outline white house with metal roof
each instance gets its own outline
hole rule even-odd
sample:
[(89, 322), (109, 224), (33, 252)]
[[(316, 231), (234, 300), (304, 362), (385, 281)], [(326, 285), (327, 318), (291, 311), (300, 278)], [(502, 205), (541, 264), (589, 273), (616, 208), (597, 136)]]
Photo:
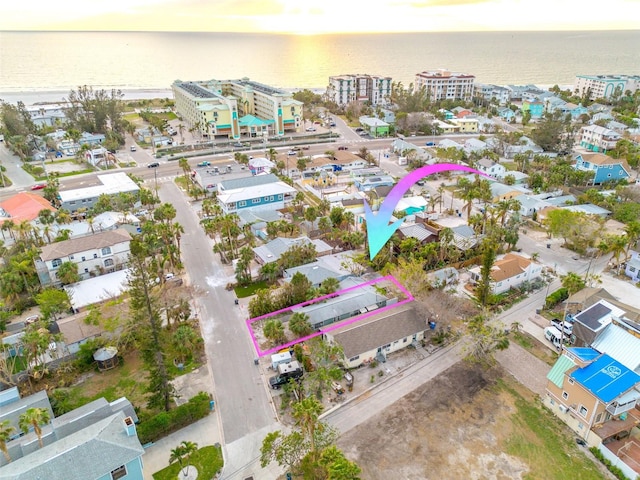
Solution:
[(305, 236), (295, 238), (289, 238), (279, 237), (263, 245), (253, 248), (256, 262), (262, 265), (278, 261), (285, 252), (294, 246), (301, 245), (314, 245), (315, 247), (317, 256), (322, 256), (332, 253), (332, 247), (325, 242), (318, 239), (312, 240)]
[(101, 184), (96, 186), (60, 191), (58, 199), (60, 203), (60, 207), (65, 209), (72, 213), (81, 208), (89, 209), (96, 203), (100, 195), (108, 195), (113, 196), (124, 193), (138, 194), (140, 187), (125, 173), (119, 172), (106, 175), (98, 175), (97, 177)]

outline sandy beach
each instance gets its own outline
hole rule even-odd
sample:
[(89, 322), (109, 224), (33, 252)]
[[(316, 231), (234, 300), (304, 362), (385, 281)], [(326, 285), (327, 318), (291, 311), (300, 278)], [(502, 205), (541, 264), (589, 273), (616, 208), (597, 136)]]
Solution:
[[(33, 105), (45, 103), (54, 103), (61, 102), (69, 94), (69, 90), (64, 91), (60, 90), (55, 91), (7, 92), (0, 92), (0, 100), (14, 104), (21, 100), (25, 105)], [(151, 99), (156, 98), (173, 98), (173, 93), (171, 89), (123, 89), (124, 96), (125, 100)], [(99, 90), (99, 88), (94, 88), (94, 90)]]

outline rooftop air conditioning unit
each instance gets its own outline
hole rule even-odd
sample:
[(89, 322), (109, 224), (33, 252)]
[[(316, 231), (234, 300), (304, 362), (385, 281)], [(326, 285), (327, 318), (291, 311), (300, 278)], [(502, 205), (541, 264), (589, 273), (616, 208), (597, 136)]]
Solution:
[(563, 405), (559, 405), (558, 408), (562, 413), (566, 413), (568, 410), (568, 408), (567, 407)]

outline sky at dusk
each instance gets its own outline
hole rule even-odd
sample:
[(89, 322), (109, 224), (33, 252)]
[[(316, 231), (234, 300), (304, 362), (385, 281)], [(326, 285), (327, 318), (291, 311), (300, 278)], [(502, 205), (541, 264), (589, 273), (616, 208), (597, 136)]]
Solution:
[(561, 30), (607, 30), (640, 28), (640, 0), (495, 0), (88, 0), (21, 0), (4, 3), (0, 20), (0, 30), (87, 30), (245, 32), (303, 34), (386, 32)]

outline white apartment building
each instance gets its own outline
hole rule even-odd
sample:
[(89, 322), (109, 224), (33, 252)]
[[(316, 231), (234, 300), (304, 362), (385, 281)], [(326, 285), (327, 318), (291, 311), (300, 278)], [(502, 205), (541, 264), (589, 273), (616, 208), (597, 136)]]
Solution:
[(414, 85), (416, 89), (425, 88), (430, 101), (434, 102), (442, 100), (456, 100), (461, 99), (466, 100), (470, 100), (474, 93), (474, 84), (475, 76), (463, 73), (452, 72), (442, 69), (432, 71), (426, 71), (416, 74)]
[(482, 84), (478, 83), (474, 85), (474, 97), (482, 99), (490, 102), (493, 100), (497, 101), (499, 105), (506, 105), (510, 100), (510, 90), (505, 87), (489, 84)]
[(325, 95), (328, 100), (334, 102), (340, 106), (345, 106), (353, 101), (368, 102), (374, 106), (387, 103), (391, 94), (392, 84), (392, 78), (374, 75), (360, 74), (345, 74), (347, 75), (329, 76), (329, 84)]
[(589, 92), (589, 99), (594, 100), (601, 98), (609, 98), (623, 95), (629, 90), (632, 94), (640, 88), (640, 76), (636, 75), (577, 75), (575, 80), (574, 91), (576, 95), (582, 96)]
[(615, 149), (617, 143), (622, 137), (618, 132), (598, 125), (589, 125), (581, 128), (580, 135), (580, 146), (590, 151), (597, 152), (606, 153), (611, 150)]

